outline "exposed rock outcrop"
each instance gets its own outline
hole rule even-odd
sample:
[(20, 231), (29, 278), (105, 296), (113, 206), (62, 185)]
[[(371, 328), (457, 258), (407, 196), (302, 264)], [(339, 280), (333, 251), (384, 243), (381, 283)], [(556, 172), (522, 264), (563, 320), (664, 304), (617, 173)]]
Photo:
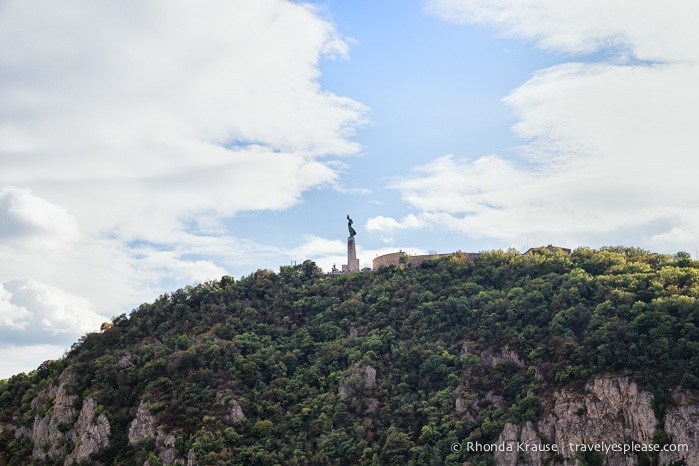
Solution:
[(129, 428), (128, 436), (130, 445), (135, 445), (144, 440), (150, 439), (154, 439), (156, 449), (160, 450), (158, 457), (163, 464), (172, 464), (175, 460), (176, 453), (175, 446), (176, 439), (174, 435), (170, 434), (166, 434), (163, 430), (155, 425), (155, 419), (150, 410), (150, 406), (147, 401), (142, 400), (139, 405), (136, 416)]
[(198, 462), (197, 461), (195, 452), (193, 448), (189, 450), (187, 457), (187, 466), (199, 466)]
[(58, 385), (50, 385), (40, 392), (36, 399), (32, 400), (32, 406), (37, 407), (48, 401), (54, 399), (53, 406), (43, 418), (38, 413), (35, 417), (31, 437), (34, 443), (33, 457), (40, 460), (50, 459), (54, 460), (62, 457), (65, 453), (59, 442), (70, 428), (71, 424), (75, 420), (76, 412), (74, 405), (77, 396), (67, 394), (68, 388), (74, 381), (74, 375), (69, 367), (62, 372), (58, 379)]
[(681, 452), (677, 451), (661, 452), (659, 456), (660, 464), (666, 464), (683, 459), (686, 461), (687, 465), (699, 465), (699, 427), (699, 404), (689, 404), (669, 408), (665, 417), (664, 430), (669, 435), (673, 445), (679, 445), (683, 444), (689, 446), (688, 451)]
[(176, 455), (176, 451), (175, 446), (176, 439), (174, 435), (169, 434), (167, 435), (159, 435), (156, 439), (156, 446), (162, 449), (158, 455), (160, 461), (164, 464), (170, 464), (174, 463)]
[(572, 466), (580, 466), (576, 459), (563, 459), (561, 463), (557, 463), (551, 456), (550, 450), (544, 443), (531, 422), (527, 421), (522, 428), (521, 427), (510, 423), (506, 424), (498, 439), (497, 445), (504, 445), (508, 448), (496, 449), (493, 453), (494, 458), (498, 466), (540, 466), (544, 464), (549, 465)]
[[(75, 407), (77, 395), (68, 395), (70, 385), (74, 383), (75, 377), (71, 368), (67, 368), (58, 376), (57, 385), (51, 384), (44, 389), (31, 402), (31, 406), (38, 411), (31, 430), (25, 426), (13, 429), (16, 438), (27, 437), (32, 441), (34, 446), (32, 456), (39, 461), (57, 461), (64, 460), (65, 465), (89, 461), (91, 455), (108, 446), (111, 428), (105, 414), (96, 415), (97, 402), (91, 397), (84, 399), (79, 414)], [(45, 410), (45, 415), (39, 414)]]
[(581, 398), (578, 394), (568, 392), (556, 393), (554, 408), (539, 425), (539, 429), (557, 444), (570, 443), (580, 444), (605, 442), (609, 444), (635, 441), (641, 443), (650, 443), (657, 423), (651, 404), (652, 394), (646, 391), (640, 391), (635, 383), (629, 381), (627, 377), (618, 378), (596, 378), (584, 388), (590, 393)]
[(364, 382), (366, 386), (370, 388), (375, 386), (376, 380), (376, 369), (369, 365), (365, 369)]
[(233, 399), (228, 402), (228, 411), (224, 419), (233, 424), (237, 424), (238, 423), (245, 419), (245, 415), (240, 404), (237, 400)]
[(131, 352), (127, 350), (119, 358), (119, 367), (123, 369), (131, 366), (134, 365), (138, 357)]
[(32, 438), (32, 430), (25, 426), (22, 426), (14, 430), (14, 435), (16, 439), (19, 439), (23, 437), (27, 437)]
[(84, 400), (82, 409), (80, 415), (71, 432), (71, 437), (76, 446), (69, 456), (65, 460), (65, 464), (69, 465), (74, 462), (79, 463), (83, 461), (87, 461), (91, 455), (108, 446), (111, 431), (109, 422), (104, 414), (95, 415), (96, 402), (93, 398), (89, 397)]
[(359, 363), (355, 363), (352, 367), (350, 374), (340, 385), (338, 389), (341, 399), (346, 399), (357, 391), (361, 387), (373, 388), (376, 383), (376, 369), (369, 365), (362, 367)]
[(357, 327), (351, 326), (348, 333), (348, 339), (353, 339), (366, 334), (369, 328), (365, 325), (361, 325)]
[[(578, 464), (575, 458), (576, 452), (570, 446), (591, 445), (609, 446), (616, 445), (651, 445), (658, 424), (651, 404), (653, 397), (650, 392), (639, 390), (638, 386), (626, 377), (596, 377), (585, 386), (585, 395), (569, 391), (555, 392), (553, 406), (535, 425), (528, 421), (522, 426), (506, 424), (498, 439), (497, 444), (508, 444), (514, 446), (514, 451), (495, 451), (494, 456), (497, 466), (540, 466), (544, 464), (566, 466)], [(699, 445), (699, 405), (694, 404), (670, 408), (665, 416), (665, 430), (670, 436), (673, 444)], [(635, 453), (609, 450), (598, 453), (608, 466), (637, 466), (639, 459)], [(660, 452), (660, 464), (666, 464), (683, 458), (690, 464), (699, 464), (698, 452), (690, 448), (690, 452)], [(544, 445), (556, 446), (557, 455), (545, 450)]]
[[(517, 456), (518, 454), (516, 446), (515, 448), (496, 450), (493, 455), (497, 465), (512, 466), (517, 464)], [(507, 444), (505, 445), (517, 445), (519, 434), (519, 427), (515, 425), (508, 423), (504, 427), (498, 439), (497, 445)]]
[(218, 404), (226, 407), (226, 412), (223, 419), (230, 424), (237, 424), (246, 419), (244, 412), (238, 400), (234, 399), (232, 390), (223, 390), (217, 394)]
[(455, 411), (457, 415), (461, 415), (467, 412), (467, 404), (464, 399), (463, 397), (459, 396), (455, 399)]
[(158, 429), (155, 425), (155, 421), (154, 417), (150, 412), (148, 403), (142, 400), (139, 405), (139, 407), (135, 418), (130, 425), (128, 435), (130, 445), (134, 445), (143, 440), (157, 437), (158, 433)]
[(520, 433), (520, 441), (523, 445), (525, 450), (529, 452), (529, 462), (522, 465), (524, 466), (537, 465), (542, 464), (545, 458), (544, 455), (543, 442), (539, 437), (532, 423), (527, 421), (522, 429)]
[(519, 367), (524, 367), (525, 363), (516, 351), (512, 350), (507, 346), (503, 346), (499, 352), (488, 350), (482, 352), (479, 357), (479, 363), (484, 365), (493, 366), (508, 361), (513, 363)]

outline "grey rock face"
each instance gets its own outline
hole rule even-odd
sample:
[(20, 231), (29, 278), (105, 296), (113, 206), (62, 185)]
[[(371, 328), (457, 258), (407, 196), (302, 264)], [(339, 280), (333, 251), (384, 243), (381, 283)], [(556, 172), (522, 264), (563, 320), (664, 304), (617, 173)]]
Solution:
[(619, 378), (596, 378), (585, 387), (590, 393), (581, 398), (577, 395), (569, 393), (557, 394), (552, 415), (555, 419), (549, 426), (545, 421), (539, 430), (553, 431), (552, 439), (558, 444), (569, 443), (579, 444), (604, 442), (608, 444), (629, 442), (650, 443), (657, 423), (651, 405), (652, 395), (648, 392), (640, 391), (635, 383), (630, 382), (627, 377)]
[(155, 418), (150, 412), (148, 401), (142, 400), (139, 405), (136, 417), (131, 423), (128, 436), (130, 445), (136, 445), (139, 441), (147, 439), (155, 439), (155, 447), (160, 450), (158, 457), (163, 464), (171, 464), (175, 462), (176, 456), (175, 444), (176, 440), (175, 436), (171, 434), (167, 434), (160, 428), (155, 425)]
[(187, 460), (187, 466), (199, 466), (198, 461), (197, 463), (196, 455), (194, 449), (190, 449), (188, 453)]
[(346, 399), (354, 394), (359, 387), (363, 386), (370, 388), (374, 387), (376, 383), (376, 369), (369, 365), (362, 367), (359, 363), (355, 363), (351, 369), (350, 376), (345, 379), (339, 386), (338, 391), (340, 395), (341, 399)]
[(238, 400), (235, 399), (233, 393), (229, 388), (218, 393), (216, 397), (218, 404), (226, 408), (226, 413), (223, 419), (228, 423), (234, 425), (244, 420), (246, 417), (242, 408)]
[(369, 387), (374, 387), (374, 386), (376, 382), (376, 369), (369, 365), (365, 368), (365, 372), (364, 381), (365, 385)]
[[(480, 354), (479, 363), (485, 365), (494, 366), (503, 362), (509, 361), (520, 367), (524, 367), (525, 363), (515, 351), (508, 348), (508, 346), (504, 346), (499, 353), (489, 351), (485, 351)], [(464, 351), (466, 343), (461, 351)]]
[(57, 387), (52, 385), (41, 392), (33, 402), (36, 406), (48, 399), (56, 398), (52, 410), (43, 417), (36, 415), (31, 436), (34, 442), (33, 457), (40, 460), (50, 459), (54, 460), (62, 457), (65, 453), (59, 446), (59, 440), (63, 438), (64, 434), (61, 430), (66, 430), (65, 426), (74, 420), (77, 411), (73, 406), (76, 396), (67, 394), (68, 386), (74, 381), (74, 375), (69, 367), (59, 377)]
[(519, 427), (509, 423), (507, 423), (504, 427), (498, 439), (498, 444), (502, 444), (513, 445), (513, 448), (501, 451), (494, 451), (494, 458), (498, 466), (513, 466), (517, 464), (517, 450), (516, 446), (519, 434)]
[(132, 422), (129, 428), (128, 436), (130, 445), (134, 445), (143, 439), (156, 438), (158, 434), (158, 430), (154, 424), (155, 421), (153, 416), (150, 412), (148, 403), (142, 400), (139, 405), (136, 417)]
[[(37, 408), (53, 405), (43, 417), (37, 414), (31, 431), (25, 427), (20, 428), (15, 431), (15, 436), (27, 436), (34, 442), (34, 449), (32, 455), (35, 459), (43, 461), (64, 459), (64, 465), (89, 461), (91, 455), (108, 446), (111, 429), (109, 422), (104, 414), (96, 415), (95, 410), (97, 405), (95, 400), (91, 397), (84, 399), (79, 415), (74, 406), (77, 396), (68, 394), (68, 387), (73, 383), (75, 378), (72, 369), (68, 368), (58, 377), (58, 386), (52, 385), (45, 388), (31, 403), (32, 407)], [(66, 456), (66, 447), (73, 450)]]
[(232, 424), (236, 424), (240, 422), (245, 419), (245, 415), (238, 401), (234, 399), (231, 399), (228, 405), (228, 412), (225, 418), (227, 420)]
[[(496, 443), (511, 443), (515, 448), (515, 452), (495, 452), (494, 457), (498, 466), (540, 466), (544, 464), (563, 466), (572, 466), (578, 464), (570, 444), (578, 445), (651, 444), (657, 423), (651, 404), (653, 394), (641, 390), (626, 377), (597, 377), (586, 385), (584, 394), (567, 391), (555, 392), (554, 405), (535, 426), (530, 421), (521, 426), (506, 424)], [(685, 459), (688, 464), (699, 464), (699, 405), (694, 404), (669, 409), (665, 419), (665, 430), (671, 436), (673, 444), (685, 443), (689, 445), (689, 452), (664, 452), (660, 454), (660, 464), (666, 464), (679, 459)], [(636, 454), (611, 451), (602, 453), (606, 466), (635, 466), (639, 463)], [(544, 440), (557, 446), (560, 455), (556, 459), (551, 452), (542, 451)], [(517, 451), (517, 445), (529, 445), (525, 452)]]
[(123, 355), (120, 356), (119, 361), (119, 367), (123, 369), (131, 366), (134, 365), (134, 361), (136, 360), (136, 356), (132, 353), (130, 351), (126, 351)]
[(674, 461), (684, 459), (687, 465), (692, 465), (699, 464), (699, 405), (695, 404), (671, 407), (666, 414), (665, 421), (665, 431), (670, 437), (673, 445), (688, 445), (687, 451), (661, 452), (659, 458), (661, 464), (669, 464)]
[(101, 414), (96, 417), (95, 412), (96, 403), (94, 399), (90, 397), (84, 400), (82, 409), (78, 420), (70, 433), (76, 446), (73, 451), (65, 460), (65, 465), (69, 465), (75, 462), (87, 461), (91, 455), (108, 446), (111, 432), (110, 425), (105, 415)]
[(176, 439), (174, 435), (170, 434), (171, 435), (161, 435), (156, 441), (157, 445), (158, 441), (163, 449), (158, 456), (163, 464), (172, 464), (175, 460), (176, 454), (175, 443)]

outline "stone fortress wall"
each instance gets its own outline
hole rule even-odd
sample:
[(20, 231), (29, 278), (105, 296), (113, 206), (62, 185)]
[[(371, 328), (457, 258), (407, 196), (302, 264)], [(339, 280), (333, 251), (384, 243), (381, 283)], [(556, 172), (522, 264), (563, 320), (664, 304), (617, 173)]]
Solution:
[[(392, 265), (397, 266), (401, 265), (401, 258), (408, 255), (406, 252), (401, 251), (378, 256), (372, 261), (372, 269), (377, 269), (384, 266)], [(423, 261), (444, 256), (448, 256), (453, 254), (438, 254), (416, 255), (410, 255), (409, 264), (413, 267), (419, 267)], [(467, 255), (469, 260), (475, 260), (481, 253), (462, 253)]]
[[(381, 267), (390, 265), (399, 266), (401, 265), (401, 258), (408, 255), (406, 252), (401, 251), (378, 256), (372, 261), (372, 269), (375, 270)], [(419, 267), (422, 263), (424, 261), (429, 259), (452, 255), (453, 254), (436, 254), (418, 255), (410, 256), (409, 264), (413, 267)], [(571, 249), (549, 245), (544, 247), (550, 251), (554, 252), (560, 250), (567, 254), (571, 254)], [(461, 253), (466, 255), (469, 260), (474, 260), (478, 258), (481, 253)], [(529, 248), (523, 255), (527, 255), (538, 248)]]
[(407, 254), (401, 251), (399, 252), (391, 253), (379, 256), (374, 259), (372, 263), (372, 269), (377, 269), (380, 267), (392, 265), (399, 265), (400, 257), (401, 257)]

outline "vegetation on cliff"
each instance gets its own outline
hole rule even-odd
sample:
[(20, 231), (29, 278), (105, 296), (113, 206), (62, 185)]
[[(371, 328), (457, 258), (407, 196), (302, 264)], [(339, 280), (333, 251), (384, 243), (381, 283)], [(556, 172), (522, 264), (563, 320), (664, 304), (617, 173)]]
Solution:
[[(626, 374), (654, 393), (659, 414), (671, 403), (669, 388), (699, 389), (699, 264), (683, 252), (671, 257), (634, 248), (615, 247), (598, 250), (580, 248), (569, 254), (541, 249), (527, 255), (500, 251), (485, 252), (474, 262), (459, 253), (426, 261), (419, 268), (387, 266), (374, 272), (327, 276), (310, 261), (273, 272), (263, 269), (239, 280), (229, 277), (176, 291), (117, 318), (100, 333), (85, 335), (61, 360), (44, 362), (36, 371), (0, 381), (0, 464), (31, 464), (35, 447), (30, 434), (37, 420), (51, 414), (53, 406), (37, 401), (68, 367), (72, 371), (68, 391), (78, 409), (87, 398), (96, 402), (95, 416), (104, 414), (111, 427), (109, 445), (90, 458), (105, 464), (159, 464), (167, 447), (152, 436), (134, 442), (128, 435), (138, 411), (150, 412), (157, 428), (176, 439), (171, 449), (180, 460), (194, 454), (200, 464), (263, 465), (286, 464), (462, 464), (466, 456), (450, 452), (453, 442), (494, 442), (507, 422), (535, 421), (542, 413), (544, 400), (556, 386), (580, 384), (596, 373)], [(469, 457), (475, 464), (492, 462), (492, 455), (485, 453)], [(58, 447), (68, 455), (75, 446), (67, 436)], [(78, 420), (57, 426), (65, 432)]]

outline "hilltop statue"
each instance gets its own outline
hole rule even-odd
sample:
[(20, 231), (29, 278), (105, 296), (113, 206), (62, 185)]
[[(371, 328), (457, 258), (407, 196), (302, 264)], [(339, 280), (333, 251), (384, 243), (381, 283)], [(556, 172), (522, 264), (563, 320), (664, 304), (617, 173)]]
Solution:
[(359, 261), (356, 256), (356, 250), (355, 239), (356, 231), (352, 226), (353, 222), (349, 215), (347, 216), (349, 235), (347, 239), (347, 245), (348, 249), (347, 251), (348, 263), (342, 265), (342, 273), (353, 272), (359, 272)]
[(347, 215), (348, 224), (349, 236), (351, 238), (352, 238), (357, 234), (353, 227), (352, 226), (353, 222), (349, 215)]

